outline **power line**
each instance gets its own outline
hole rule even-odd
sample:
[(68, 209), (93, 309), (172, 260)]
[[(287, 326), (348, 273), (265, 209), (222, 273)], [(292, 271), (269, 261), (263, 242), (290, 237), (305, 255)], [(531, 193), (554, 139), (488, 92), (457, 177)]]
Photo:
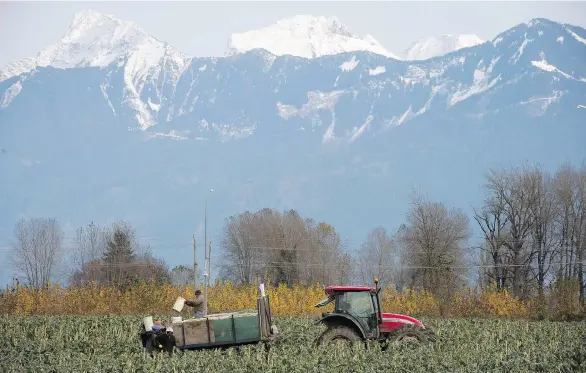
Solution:
[[(529, 267), (529, 264), (503, 264), (499, 265), (477, 265), (455, 266), (408, 266), (394, 265), (376, 266), (377, 269), (474, 269), (512, 268), (521, 267)], [(247, 264), (260, 266), (262, 269), (271, 268), (293, 267), (312, 268), (347, 268), (349, 265), (342, 264), (322, 263), (324, 264), (312, 263), (275, 262), (273, 261), (269, 261), (267, 262), (259, 262), (247, 263)], [(134, 267), (152, 267), (152, 264), (114, 263), (110, 263), (106, 264), (92, 264), (92, 267), (87, 270), (91, 272), (93, 267), (106, 268), (122, 268), (127, 267), (130, 269)], [(584, 262), (576, 262), (572, 263), (560, 262), (551, 263), (552, 266), (559, 265), (567, 265), (571, 266), (576, 265), (586, 265), (586, 261)], [(223, 264), (222, 267), (241, 267), (241, 264)], [(12, 268), (8, 265), (0, 264), (0, 268)]]
[[(253, 246), (249, 246), (246, 248), (261, 250), (287, 251), (312, 252), (338, 252), (343, 253), (342, 249), (322, 249), (307, 248), (303, 249), (299, 248), (283, 247), (275, 247)], [(450, 249), (451, 252), (456, 253), (459, 251), (476, 250), (481, 250), (491, 252), (495, 252), (510, 253), (513, 251), (509, 249), (493, 250), (472, 246), (459, 248)], [(571, 246), (555, 246), (554, 249), (571, 249), (582, 250), (586, 248), (586, 247), (577, 246)], [(407, 252), (412, 253), (428, 253), (434, 250), (407, 250)], [(525, 250), (531, 249), (536, 250), (535, 248), (529, 247)], [(398, 251), (396, 249), (392, 249), (388, 251), (392, 251)]]
[[(503, 243), (526, 242), (531, 241), (531, 237), (527, 237), (523, 239), (513, 239), (507, 238), (491, 239), (487, 239), (483, 236), (469, 237), (464, 241), (477, 241), (488, 242)], [(132, 239), (146, 239), (147, 243), (151, 241), (172, 240), (178, 237), (174, 236), (165, 236), (143, 235), (133, 235)], [(356, 239), (351, 240), (347, 237), (342, 237), (338, 236), (341, 242), (352, 243), (352, 246), (359, 246), (365, 243), (365, 240), (361, 240), (360, 244), (356, 245)], [(312, 242), (321, 241), (319, 237), (304, 237), (297, 240), (297, 242), (312, 241)], [(259, 239), (259, 235), (248, 234), (239, 234), (239, 236), (248, 239)], [(191, 246), (192, 244), (191, 239), (183, 239), (181, 238), (178, 244)], [(15, 241), (15, 237), (6, 237), (0, 238), (0, 242), (6, 242)], [(60, 241), (75, 241), (78, 237), (62, 237)], [(100, 238), (97, 241), (101, 241), (104, 237), (103, 233), (108, 233), (101, 231), (99, 234)], [(260, 235), (260, 239), (262, 242), (262, 235)]]
[[(377, 269), (450, 269), (495, 268), (504, 268), (527, 267), (530, 265), (526, 264), (503, 264), (501, 265), (477, 265), (455, 266), (408, 266), (394, 265), (376, 266)], [(342, 264), (322, 263), (324, 264), (310, 263), (280, 262), (269, 261), (267, 262), (260, 262), (246, 263), (248, 264), (261, 266), (263, 268), (281, 268), (285, 266), (296, 267), (296, 266), (314, 268), (347, 268), (349, 265)], [(575, 263), (558, 262), (550, 263), (550, 265), (585, 265), (586, 261), (584, 262), (573, 262)], [(242, 264), (224, 264), (223, 267), (240, 267)]]
[[(294, 262), (278, 261), (270, 261), (272, 260), (252, 262), (246, 260), (242, 260), (246, 264), (266, 267), (275, 266), (293, 266), (316, 267), (347, 267), (343, 264), (321, 263), (307, 263), (303, 260), (299, 260)], [(531, 262), (523, 264), (477, 265), (465, 266), (410, 266), (390, 265), (382, 266), (376, 265), (377, 268), (418, 268), (422, 269), (427, 268), (484, 268), (517, 267), (531, 267)], [(109, 263), (101, 262), (101, 259), (97, 258), (89, 261), (86, 263), (90, 268), (97, 267), (103, 268), (110, 267), (140, 267), (142, 266), (147, 267), (154, 265), (150, 263), (125, 262)], [(586, 263), (578, 262), (548, 262), (546, 266), (563, 265), (571, 266)], [(218, 266), (231, 267), (238, 267), (244, 265), (240, 263), (223, 263)], [(6, 264), (0, 264), (0, 268), (13, 268), (13, 266)], [(314, 258), (309, 258), (309, 260), (316, 259)], [(391, 256), (389, 259), (393, 259)]]
[[(509, 243), (523, 241), (531, 241), (531, 237), (529, 237), (522, 239), (501, 238), (492, 240), (493, 239), (487, 240), (485, 236), (469, 237), (464, 241), (486, 241), (502, 243), (508, 242)], [(178, 237), (174, 236), (165, 236), (143, 235), (135, 235), (131, 238), (138, 239), (148, 239), (147, 241), (173, 240)], [(298, 242), (309, 241), (320, 241), (320, 238), (316, 237), (305, 237), (298, 240)], [(251, 238), (258, 239), (259, 235), (247, 234), (239, 234), (239, 236), (249, 239)], [(4, 242), (15, 241), (15, 237), (4, 237), (0, 238), (0, 242)], [(356, 243), (357, 239), (350, 240), (348, 237), (339, 237), (341, 242), (351, 242)], [(78, 237), (62, 237), (61, 241), (75, 241)], [(191, 239), (185, 239), (181, 238), (181, 244), (192, 245)], [(360, 244), (364, 244), (366, 240), (360, 240)], [(102, 240), (102, 232), (98, 235), (101, 236), (98, 240)]]
[[(184, 248), (191, 247), (194, 245), (191, 243), (184, 243), (174, 242), (176, 243), (172, 243), (166, 244), (167, 243), (157, 244), (157, 246), (156, 246), (148, 244), (142, 244), (142, 245), (145, 249), (152, 248)], [(0, 245), (0, 251), (5, 250), (10, 250), (14, 247), (10, 245)], [(70, 249), (73, 247), (69, 246), (66, 246), (66, 248)]]
[[(262, 250), (283, 251), (308, 252), (337, 252), (344, 253), (346, 249), (342, 246), (339, 248), (330, 248), (300, 247), (254, 246), (242, 245), (248, 249)], [(147, 243), (141, 245), (143, 249), (156, 249), (161, 250), (191, 248), (193, 247), (193, 243), (172, 242), (174, 243), (159, 243), (155, 246)], [(475, 245), (451, 249), (449, 250), (455, 253), (458, 251), (469, 251), (480, 250), (492, 253), (509, 253), (513, 251), (507, 248), (493, 250), (491, 247), (483, 247)], [(557, 250), (569, 249), (576, 250), (582, 250), (586, 248), (585, 246), (563, 245), (565, 246), (549, 245), (548, 250), (552, 251)], [(524, 241), (528, 243), (528, 246), (522, 247), (522, 250), (539, 250), (529, 244), (533, 241)], [(0, 251), (8, 251), (13, 249), (13, 246), (7, 245), (0, 245)], [(434, 250), (408, 250), (409, 253), (426, 253)], [(500, 243), (517, 243), (517, 240), (501, 240)], [(319, 239), (308, 239), (318, 246)], [(75, 249), (69, 247), (64, 247), (66, 251)], [(361, 250), (365, 245), (360, 245), (357, 250)], [(388, 251), (398, 251), (395, 247)]]

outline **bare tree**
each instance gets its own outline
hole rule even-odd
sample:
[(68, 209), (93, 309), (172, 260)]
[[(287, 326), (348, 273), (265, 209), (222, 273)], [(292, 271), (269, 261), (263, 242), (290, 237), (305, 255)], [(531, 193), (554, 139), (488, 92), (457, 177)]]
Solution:
[(297, 265), (299, 257), (299, 244), (304, 239), (303, 222), (300, 216), (293, 210), (282, 214), (277, 211), (265, 208), (256, 214), (255, 225), (256, 237), (257, 235), (256, 245), (252, 248), (261, 253), (260, 257), (263, 267), (263, 278), (275, 284), (282, 283), (286, 284), (290, 286), (299, 281), (299, 269)]
[(536, 283), (539, 294), (543, 294), (543, 289), (550, 271), (556, 250), (554, 239), (554, 224), (556, 216), (556, 206), (553, 185), (550, 176), (539, 167), (530, 168), (526, 167), (492, 171), (487, 176), (486, 189), (488, 193), (481, 211), (475, 211), (474, 218), (483, 233), (483, 241), (480, 247), (483, 251), (481, 263), (488, 266), (483, 272), (483, 277), (488, 281), (494, 281), (499, 289), (512, 289), (515, 295), (530, 295)]
[(171, 280), (174, 285), (179, 286), (185, 286), (193, 284), (195, 278), (201, 278), (201, 272), (198, 266), (197, 273), (194, 277), (194, 271), (192, 267), (188, 267), (183, 265), (179, 265), (174, 267), (171, 272)]
[(85, 227), (81, 227), (77, 229), (74, 239), (72, 251), (72, 258), (71, 263), (73, 267), (70, 282), (82, 285), (84, 276), (80, 273), (87, 264), (93, 261), (100, 259), (104, 253), (106, 245), (106, 232), (97, 225), (92, 222)]
[(394, 276), (395, 289), (399, 291), (405, 291), (407, 288), (409, 283), (408, 279), (412, 271), (409, 267), (409, 246), (406, 234), (408, 233), (408, 227), (403, 223), (395, 233), (392, 239), (395, 245), (395, 255), (393, 259), (393, 264), (395, 265)]
[(158, 258), (154, 256), (149, 246), (141, 246), (143, 250), (129, 267), (133, 270), (135, 279), (139, 281), (144, 281), (155, 284), (166, 284), (171, 283), (172, 280), (171, 273), (166, 262), (162, 258)]
[(481, 278), (486, 282), (495, 282), (498, 289), (504, 289), (507, 285), (507, 269), (505, 266), (508, 262), (507, 256), (505, 251), (506, 247), (503, 243), (509, 238), (508, 227), (508, 219), (505, 213), (502, 197), (498, 195), (493, 197), (495, 199), (487, 200), (480, 211), (474, 211), (474, 218), (483, 233), (483, 242), (480, 247), (481, 251), (481, 258), (480, 265), (487, 267), (481, 270)]
[(551, 269), (556, 250), (555, 246), (554, 225), (556, 217), (556, 203), (553, 182), (549, 174), (545, 173), (542, 169), (538, 167), (533, 170), (534, 185), (537, 187), (535, 203), (533, 205), (533, 215), (535, 220), (533, 229), (532, 238), (533, 243), (532, 248), (533, 260), (535, 264), (533, 278), (537, 278), (538, 294), (542, 297), (544, 294), (544, 288)]
[(558, 260), (561, 264), (557, 265), (557, 275), (559, 279), (574, 279), (580, 282), (580, 298), (584, 303), (585, 292), (584, 265), (583, 265), (586, 240), (584, 232), (586, 228), (586, 164), (580, 169), (575, 168), (568, 162), (557, 170), (554, 180), (557, 208), (556, 235), (559, 247)]
[(331, 225), (324, 223), (314, 224), (312, 220), (308, 220), (309, 250), (302, 253), (305, 259), (301, 266), (306, 268), (307, 275), (302, 279), (307, 282), (319, 282), (323, 284), (347, 284), (351, 279), (350, 257), (345, 251), (345, 247), (339, 234)]
[[(540, 180), (538, 172), (525, 167), (521, 169), (514, 169), (492, 170), (487, 176), (486, 188), (488, 195), (485, 201), (484, 209), (494, 215), (499, 214), (498, 224), (506, 224), (506, 236), (492, 237), (486, 242), (491, 246), (498, 242), (498, 249), (504, 248), (505, 253), (499, 257), (499, 266), (506, 262), (507, 272), (505, 276), (510, 280), (513, 295), (520, 296), (527, 293), (530, 289), (526, 281), (531, 269), (530, 265), (533, 260), (535, 252), (532, 242), (537, 220), (535, 213), (539, 203)], [(485, 225), (482, 231), (487, 231)]]
[(99, 258), (104, 254), (106, 243), (106, 238), (105, 231), (93, 222), (92, 222), (85, 227), (81, 227), (76, 230), (76, 234), (74, 240), (74, 252), (76, 253), (77, 259), (76, 264), (82, 266), (87, 262)]
[(47, 285), (54, 274), (54, 270), (64, 251), (62, 246), (63, 236), (63, 231), (60, 225), (55, 219), (49, 218), (33, 218), (29, 219), (21, 219), (15, 226), (15, 234), (17, 242), (11, 249), (10, 257), (10, 261), (14, 268), (25, 276), (29, 285), (37, 289)]
[(386, 286), (397, 281), (396, 263), (397, 255), (395, 244), (385, 228), (378, 227), (370, 232), (365, 242), (362, 244), (357, 256), (359, 276), (363, 283), (370, 283), (374, 277), (377, 277), (382, 285)]
[(402, 235), (402, 239), (407, 249), (406, 253), (408, 265), (412, 267), (410, 271), (411, 284), (429, 290), (442, 299), (450, 299), (457, 287), (462, 284), (466, 272), (463, 263), (463, 246), (470, 235), (469, 222), (465, 214), (460, 209), (449, 209), (441, 203), (429, 201), (419, 196), (414, 195), (412, 199), (412, 208), (408, 214), (407, 223)]
[(251, 284), (262, 271), (261, 256), (259, 251), (254, 248), (258, 242), (255, 230), (253, 214), (246, 212), (239, 215), (228, 218), (224, 227), (224, 232), (220, 244), (221, 259), (220, 264), (220, 272), (223, 277), (241, 283)]
[(333, 227), (325, 223), (317, 224), (310, 219), (303, 219), (294, 209), (283, 213), (270, 209), (263, 209), (255, 213), (246, 212), (229, 218), (226, 223), (220, 246), (222, 258), (220, 264), (222, 277), (244, 283), (249, 283), (260, 278), (272, 284), (284, 283), (290, 285), (299, 282), (331, 282), (347, 281), (350, 259), (344, 252), (344, 246), (340, 237)]

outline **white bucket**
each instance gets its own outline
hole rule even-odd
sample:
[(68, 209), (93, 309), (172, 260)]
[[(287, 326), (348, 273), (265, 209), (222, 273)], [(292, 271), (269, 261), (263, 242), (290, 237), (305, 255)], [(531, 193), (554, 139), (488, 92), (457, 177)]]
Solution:
[(174, 323), (178, 323), (182, 322), (182, 317), (171, 317), (171, 321), (172, 325)]
[(261, 297), (265, 297), (266, 296), (264, 283), (261, 283), (259, 287), (261, 295)]
[(143, 322), (146, 331), (151, 331), (154, 324), (153, 323), (153, 317), (151, 316), (147, 316), (149, 317), (144, 317)]
[(174, 304), (173, 309), (174, 310), (178, 312), (181, 312), (183, 308), (185, 300), (184, 298), (180, 297), (178, 297)]

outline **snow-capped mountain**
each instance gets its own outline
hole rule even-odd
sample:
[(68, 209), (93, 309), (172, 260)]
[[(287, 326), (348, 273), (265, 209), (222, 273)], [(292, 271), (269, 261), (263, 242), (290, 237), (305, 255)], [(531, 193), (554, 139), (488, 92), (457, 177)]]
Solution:
[[(297, 209), (301, 214), (333, 224), (357, 248), (369, 229), (382, 223), (392, 231), (403, 219), (413, 187), (446, 204), (468, 211), (482, 202), (483, 175), (489, 168), (537, 161), (549, 170), (568, 160), (578, 164), (586, 158), (586, 48), (586, 29), (539, 18), (507, 30), (488, 42), (423, 61), (401, 61), (368, 51), (354, 51), (311, 58), (288, 55), (279, 56), (260, 48), (226, 57), (182, 59), (170, 48), (148, 60), (142, 48), (121, 49), (119, 56), (107, 65), (66, 67), (36, 66), (33, 70), (0, 81), (0, 180), (10, 180), (0, 185), (0, 232), (10, 232), (20, 216), (54, 216), (72, 229), (92, 221), (130, 220), (141, 234), (188, 240), (202, 222), (201, 207), (209, 188), (214, 188), (208, 231), (216, 246), (223, 219), (235, 213), (267, 207)], [(152, 244), (173, 265), (190, 259), (187, 251), (159, 246)], [(82, 61), (95, 61), (86, 54)], [(93, 40), (102, 40), (96, 30)]]
[(132, 59), (135, 65), (155, 65), (164, 57), (174, 59), (176, 63), (182, 65), (186, 59), (185, 55), (151, 36), (132, 22), (122, 21), (110, 15), (103, 14), (92, 10), (84, 10), (75, 14), (67, 32), (60, 41), (44, 48), (35, 59), (30, 58), (10, 64), (1, 70), (1, 81), (31, 70), (37, 66), (42, 67), (50, 66), (58, 68), (87, 67), (105, 67), (123, 58)]
[(0, 81), (2, 81), (10, 78), (16, 76), (29, 72), (34, 69), (37, 65), (35, 58), (26, 58), (19, 61), (14, 61), (3, 67), (0, 71)]
[[(125, 87), (124, 100), (136, 113), (136, 117), (141, 128), (148, 128), (156, 122), (149, 107), (159, 105), (143, 101), (141, 97), (144, 84), (157, 78), (160, 73), (166, 76), (168, 85), (174, 86), (185, 65), (189, 60), (185, 55), (168, 44), (158, 40), (151, 36), (132, 22), (122, 21), (114, 17), (91, 10), (84, 10), (75, 14), (68, 30), (60, 41), (43, 49), (34, 60), (28, 59), (11, 64), (0, 72), (0, 79), (5, 80), (17, 75), (28, 72), (38, 67), (52, 67), (61, 69), (91, 67), (105, 68), (112, 65), (123, 66)], [(157, 87), (155, 96), (160, 101), (162, 87)], [(105, 81), (101, 88), (104, 93), (109, 83)]]
[(353, 33), (335, 17), (330, 17), (306, 15), (300, 15), (289, 18), (282, 19), (272, 25), (256, 30), (232, 34), (228, 42), (228, 50), (227, 55), (246, 52), (255, 49), (264, 49), (276, 56), (290, 55), (307, 58), (313, 58), (347, 52), (366, 51), (397, 59), (401, 59), (387, 50), (371, 35), (361, 37)]
[(475, 46), (486, 42), (473, 34), (467, 34), (455, 35), (445, 34), (439, 36), (431, 37), (418, 40), (408, 47), (405, 51), (405, 60), (413, 61), (414, 60), (424, 60), (435, 57), (442, 56), (461, 49)]

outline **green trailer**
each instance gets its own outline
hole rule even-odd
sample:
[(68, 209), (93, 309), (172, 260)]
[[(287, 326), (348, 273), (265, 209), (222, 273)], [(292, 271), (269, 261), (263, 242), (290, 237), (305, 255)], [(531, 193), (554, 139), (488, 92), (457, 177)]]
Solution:
[(181, 350), (194, 350), (207, 348), (237, 346), (265, 342), (270, 342), (277, 338), (278, 331), (272, 320), (269, 297), (266, 295), (257, 299), (257, 310), (252, 312), (234, 312), (214, 314), (210, 314), (201, 318), (196, 318), (164, 323), (164, 329), (159, 332), (173, 338), (175, 347)]

